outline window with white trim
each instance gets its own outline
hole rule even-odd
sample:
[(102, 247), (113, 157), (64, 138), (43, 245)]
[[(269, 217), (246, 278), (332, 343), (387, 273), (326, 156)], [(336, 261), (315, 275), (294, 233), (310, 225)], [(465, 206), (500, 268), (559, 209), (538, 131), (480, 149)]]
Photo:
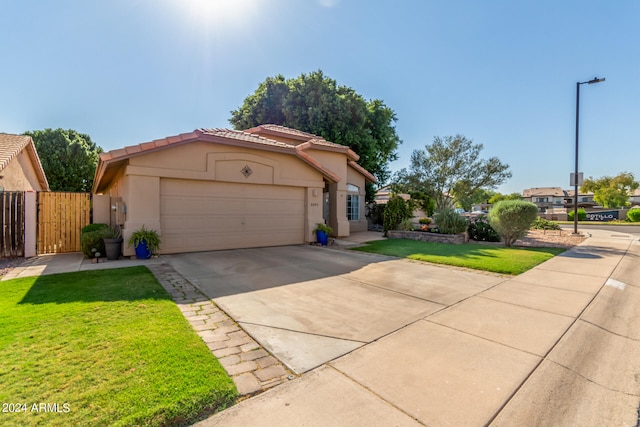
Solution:
[(347, 184), (347, 189), (348, 193), (346, 203), (347, 201), (347, 219), (350, 221), (356, 221), (360, 219), (360, 214), (359, 216), (360, 208), (360, 202), (359, 187), (351, 184)]

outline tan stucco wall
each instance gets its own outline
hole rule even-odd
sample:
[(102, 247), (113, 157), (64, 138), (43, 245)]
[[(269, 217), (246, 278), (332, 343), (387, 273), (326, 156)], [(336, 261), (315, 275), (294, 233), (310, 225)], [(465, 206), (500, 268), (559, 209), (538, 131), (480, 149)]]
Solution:
[[(363, 175), (353, 168), (348, 166), (347, 169), (347, 183), (357, 186), (359, 189), (359, 220), (355, 221), (349, 221), (350, 232), (356, 232), (367, 231), (368, 225), (365, 215), (365, 202), (366, 194), (365, 179)], [(345, 211), (346, 213), (346, 206)]]
[(29, 157), (24, 150), (14, 158), (8, 164), (0, 173), (2, 177), (0, 180), (0, 184), (4, 189), (6, 191), (42, 191), (43, 189), (39, 182), (34, 168)]
[(104, 223), (112, 225), (110, 217), (111, 217), (111, 208), (110, 199), (109, 195), (96, 195), (98, 194), (92, 196), (92, 219), (93, 223)]
[(350, 225), (346, 215), (347, 173), (347, 159), (346, 154), (323, 150), (311, 149), (306, 152), (311, 156), (316, 159), (326, 168), (342, 178), (338, 183), (333, 183), (329, 185), (329, 191), (330, 195), (329, 202), (330, 207), (328, 225), (332, 227), (335, 236), (342, 237), (350, 236)]
[[(124, 241), (123, 254), (127, 256), (134, 254), (134, 250), (126, 244), (132, 232), (143, 226), (157, 230), (162, 235), (160, 220), (160, 179), (165, 178), (242, 183), (264, 185), (264, 195), (268, 197), (270, 186), (289, 186), (305, 188), (305, 239), (309, 242), (315, 241), (314, 229), (317, 223), (322, 222), (322, 191), (324, 187), (323, 175), (298, 158), (287, 154), (220, 145), (203, 142), (195, 142), (158, 151), (129, 159), (129, 164), (123, 167), (115, 182), (107, 191), (112, 200), (118, 199), (125, 208), (123, 234)], [(245, 175), (241, 172), (247, 165), (251, 170), (251, 174)]]

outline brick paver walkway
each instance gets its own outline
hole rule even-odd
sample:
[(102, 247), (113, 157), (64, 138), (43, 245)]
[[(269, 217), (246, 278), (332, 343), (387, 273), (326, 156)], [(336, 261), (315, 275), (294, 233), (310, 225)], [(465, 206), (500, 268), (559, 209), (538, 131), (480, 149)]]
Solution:
[(207, 345), (233, 379), (240, 395), (246, 396), (255, 394), (294, 378), (294, 374), (264, 349), (254, 340), (236, 323), (193, 285), (177, 272), (169, 264), (156, 264), (147, 266), (174, 300), (185, 317)]

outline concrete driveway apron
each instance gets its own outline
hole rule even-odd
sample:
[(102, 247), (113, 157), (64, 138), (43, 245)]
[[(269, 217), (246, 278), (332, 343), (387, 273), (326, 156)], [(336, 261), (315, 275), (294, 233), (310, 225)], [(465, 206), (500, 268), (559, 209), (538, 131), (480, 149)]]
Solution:
[(163, 256), (176, 270), (213, 300), (259, 343), (296, 373), (303, 373), (376, 340), (416, 321), (500, 283), (506, 278), (496, 275), (479, 273), (368, 254), (308, 246), (287, 246), (266, 248), (220, 251)]

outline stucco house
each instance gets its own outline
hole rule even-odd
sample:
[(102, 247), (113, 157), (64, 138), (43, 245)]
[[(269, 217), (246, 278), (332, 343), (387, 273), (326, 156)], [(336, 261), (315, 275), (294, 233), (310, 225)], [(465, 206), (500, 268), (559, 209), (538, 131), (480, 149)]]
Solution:
[(0, 191), (49, 191), (49, 186), (41, 163), (39, 158), (33, 140), (30, 136), (0, 133)]
[[(173, 253), (295, 244), (316, 241), (314, 231), (318, 223), (326, 223), (332, 227), (336, 236), (348, 236), (351, 232), (367, 230), (364, 205), (366, 181), (375, 182), (375, 177), (357, 163), (359, 156), (347, 147), (327, 141), (315, 135), (276, 125), (262, 125), (245, 131), (222, 129), (203, 129), (102, 153), (99, 160), (94, 181), (93, 193), (108, 195), (111, 223), (121, 225), (126, 243), (131, 233), (144, 225), (160, 232), (162, 242), (160, 253)], [(134, 250), (125, 244), (122, 252), (131, 256)]]
[[(574, 204), (574, 190), (564, 190), (560, 187), (537, 187), (523, 190), (522, 196), (524, 201), (529, 201), (537, 205), (542, 213), (548, 209), (567, 208), (573, 208)], [(596, 204), (593, 199), (593, 193), (583, 193), (579, 192), (578, 201), (580, 207), (592, 207)]]

